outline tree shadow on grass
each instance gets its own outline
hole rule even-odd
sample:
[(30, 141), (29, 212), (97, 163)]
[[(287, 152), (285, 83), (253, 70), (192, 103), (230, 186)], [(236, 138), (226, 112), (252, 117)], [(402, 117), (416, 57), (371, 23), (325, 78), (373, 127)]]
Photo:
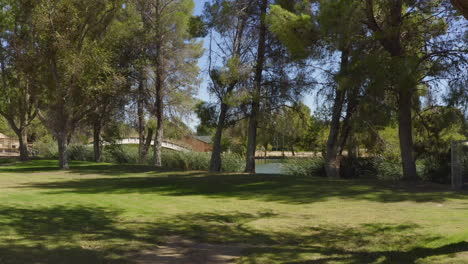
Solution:
[[(62, 181), (24, 184), (20, 188), (30, 188), (49, 189), (51, 194), (62, 193), (77, 193), (84, 194), (107, 193), (156, 193), (173, 196), (194, 195), (201, 195), (214, 198), (224, 198), (253, 199), (267, 201), (273, 201), (292, 204), (302, 204), (323, 201), (332, 198), (355, 200), (364, 200), (387, 203), (404, 201), (425, 202), (442, 202), (448, 199), (468, 199), (468, 191), (451, 191), (445, 186), (423, 184), (419, 186), (409, 186), (404, 183), (396, 184), (365, 180), (332, 180), (323, 178), (303, 177), (298, 177), (287, 175), (277, 175), (213, 174), (202, 172), (172, 172), (164, 173), (152, 171), (146, 173), (144, 177), (138, 176), (105, 177), (80, 179)], [(72, 173), (85, 173), (89, 168), (84, 169), (73, 169)]]
[(345, 263), (353, 264), (378, 263), (392, 264), (397, 263), (414, 263), (425, 258), (446, 255), (453, 255), (468, 251), (468, 242), (458, 241), (433, 248), (421, 247), (430, 243), (439, 241), (444, 238), (438, 236), (422, 234), (418, 231), (419, 226), (414, 224), (396, 224), (377, 223), (365, 224), (354, 227), (326, 225), (322, 225), (285, 232), (262, 231), (251, 227), (248, 222), (262, 218), (276, 217), (276, 215), (261, 212), (256, 215), (242, 214), (227, 215), (205, 214), (196, 214), (179, 216), (169, 225), (158, 225), (164, 227), (164, 230), (212, 243), (243, 243), (247, 245), (244, 256), (239, 263), (251, 264), (256, 263)]
[(0, 255), (0, 263), (105, 263), (112, 260), (118, 262), (118, 258), (113, 259), (109, 256), (119, 252), (119, 242), (111, 242), (115, 240), (120, 241), (134, 240), (134, 235), (130, 231), (116, 227), (116, 219), (119, 214), (118, 212), (97, 207), (75, 206), (61, 206), (38, 208), (19, 208), (2, 206), (0, 210)]
[[(176, 170), (157, 169), (153, 166), (147, 165), (123, 164), (117, 164), (97, 163), (81, 161), (72, 161), (70, 164), (70, 170), (65, 171), (77, 174), (97, 174), (105, 176), (114, 176), (129, 173), (136, 173), (153, 172), (156, 170), (159, 172), (170, 171), (174, 171)], [(61, 171), (58, 166), (58, 161), (54, 160), (34, 160), (32, 161), (24, 162), (13, 164), (14, 165), (0, 167), (0, 173), (26, 173), (49, 172), (57, 172)]]
[(260, 230), (253, 227), (250, 222), (265, 218), (282, 217), (273, 213), (261, 211), (255, 214), (251, 214), (235, 212), (226, 214), (210, 213), (201, 213), (181, 215), (167, 219), (162, 219), (156, 223), (148, 225), (145, 232), (151, 236), (172, 235), (177, 235), (205, 243), (220, 244), (229, 243), (233, 245), (244, 245), (243, 257), (235, 263), (249, 264), (260, 263), (343, 263), (353, 264), (376, 263), (412, 263), (425, 258), (460, 253), (468, 250), (468, 242), (461, 241), (449, 242), (442, 246), (433, 248), (423, 247), (427, 244), (442, 241), (442, 237), (424, 234), (419, 231), (419, 226), (414, 224), (400, 224), (374, 223), (358, 225), (354, 227), (335, 225), (321, 225), (296, 230), (276, 232), (269, 230)]
[[(85, 162), (73, 162), (71, 168), (67, 173), (88, 176), (90, 178), (73, 178), (63, 181), (24, 184), (20, 187), (47, 189), (52, 190), (48, 193), (78, 193), (83, 194), (106, 193), (157, 193), (174, 196), (191, 195), (201, 195), (216, 198), (254, 199), (266, 201), (274, 201), (292, 204), (300, 204), (323, 201), (332, 198), (337, 198), (355, 200), (364, 200), (388, 203), (405, 201), (424, 202), (443, 202), (448, 199), (468, 199), (468, 191), (451, 191), (449, 186), (421, 183), (416, 187), (403, 182), (393, 183), (368, 180), (332, 180), (323, 178), (303, 177), (297, 177), (289, 175), (270, 175), (260, 174), (256, 175), (240, 174), (212, 174), (205, 172), (189, 172), (157, 169), (151, 166), (139, 165), (122, 165), (100, 164)], [(7, 167), (0, 168), (0, 172), (27, 173), (56, 170), (56, 161), (40, 160)]]
[[(155, 219), (150, 222), (118, 222), (120, 212), (97, 207), (74, 206), (61, 206), (30, 209), (2, 206), (0, 212), (0, 264), (31, 263), (46, 263), (50, 264), (67, 263), (135, 263), (143, 250), (153, 250), (158, 254), (158, 245), (164, 244), (165, 237), (178, 236), (202, 243), (229, 245), (242, 244), (244, 249), (240, 263), (250, 264), (257, 263), (349, 263), (353, 264), (374, 263), (413, 263), (424, 258), (435, 256), (460, 253), (468, 250), (468, 242), (458, 241), (446, 242), (441, 246), (434, 248), (423, 247), (429, 243), (441, 241), (442, 237), (426, 235), (419, 232), (417, 225), (411, 224), (396, 225), (383, 223), (372, 223), (353, 227), (334, 225), (320, 225), (293, 230), (277, 232), (266, 229), (256, 229), (251, 223), (256, 220), (281, 216), (269, 211), (260, 211), (254, 214), (241, 212), (219, 213), (195, 213)], [(165, 263), (192, 263), (188, 257), (180, 255), (165, 256)], [(216, 255), (216, 250), (201, 253)]]

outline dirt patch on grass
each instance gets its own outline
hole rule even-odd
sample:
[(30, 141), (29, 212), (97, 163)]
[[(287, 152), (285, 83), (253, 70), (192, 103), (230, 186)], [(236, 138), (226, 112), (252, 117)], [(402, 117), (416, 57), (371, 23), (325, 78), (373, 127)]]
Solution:
[(136, 264), (233, 264), (240, 257), (243, 250), (247, 248), (247, 245), (237, 244), (220, 244), (200, 243), (177, 236), (172, 236), (168, 238), (166, 245), (157, 246), (154, 250), (147, 250), (141, 253), (136, 259)]

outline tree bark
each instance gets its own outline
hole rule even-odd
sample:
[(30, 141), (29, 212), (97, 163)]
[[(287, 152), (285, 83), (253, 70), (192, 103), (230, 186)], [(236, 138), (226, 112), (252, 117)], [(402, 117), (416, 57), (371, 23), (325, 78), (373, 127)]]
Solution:
[(228, 109), (229, 108), (227, 104), (223, 103), (222, 102), (221, 106), (216, 132), (213, 144), (213, 148), (211, 157), (210, 166), (210, 171), (215, 172), (220, 172), (222, 167), (221, 152), (222, 152), (221, 145), (222, 136), (223, 130), (225, 126), (226, 117)]
[[(158, 67), (156, 75), (157, 75), (156, 80), (156, 113), (157, 125), (155, 138), (154, 143), (154, 165), (157, 167), (162, 167), (162, 152), (163, 130), (164, 123), (163, 104), (163, 93), (162, 88), (163, 90), (162, 70)], [(161, 65), (161, 62), (158, 64)]]
[[(398, 101), (398, 115), (399, 131), (400, 151), (402, 160), (403, 174), (404, 178), (410, 180), (417, 180), (417, 175), (414, 154), (414, 147), (412, 135), (412, 117), (411, 119), (412, 102), (414, 91), (411, 87), (397, 87), (399, 100)], [(404, 59), (405, 52), (401, 44), (401, 32), (396, 30), (392, 32), (383, 32), (374, 17), (373, 4), (373, 0), (367, 0), (366, 3), (367, 24), (375, 33), (385, 37), (381, 37), (379, 40), (384, 48), (389, 52), (392, 58), (397, 58)], [(403, 22), (403, 18), (402, 14), (403, 8), (403, 0), (395, 0), (390, 7), (388, 21), (392, 28), (399, 28)], [(460, 1), (454, 1), (453, 3), (458, 2), (462, 2)], [(393, 76), (397, 79), (398, 79), (398, 76)]]
[[(144, 106), (144, 83), (143, 78), (140, 78), (140, 81), (138, 89), (137, 109), (138, 121), (139, 146), (139, 163), (143, 163), (146, 161), (145, 146), (145, 127)], [(150, 140), (150, 142), (152, 138), (151, 136)]]
[(265, 56), (266, 44), (266, 36), (267, 30), (265, 22), (265, 17), (267, 10), (268, 4), (268, 0), (261, 0), (261, 13), (260, 22), (259, 39), (257, 53), (257, 58), (255, 74), (255, 89), (252, 100), (252, 110), (249, 121), (248, 138), (246, 158), (246, 165), (245, 172), (250, 173), (255, 173), (255, 157), (257, 141), (258, 116), (260, 108), (260, 101), (263, 72)]
[(159, 119), (158, 117), (156, 133), (154, 144), (154, 165), (157, 167), (162, 167), (162, 151), (163, 131), (163, 122), (162, 115)]
[(25, 161), (29, 160), (28, 139), (28, 132), (27, 128), (21, 128), (18, 135), (19, 141), (20, 159), (21, 161)]
[(94, 122), (93, 131), (93, 141), (94, 157), (94, 161), (96, 162), (100, 162), (101, 160), (102, 147), (101, 144), (101, 124), (99, 120), (97, 120)]
[(164, 50), (165, 46), (164, 33), (161, 32), (162, 15), (161, 14), (164, 5), (160, 7), (160, 1), (156, 1), (155, 6), (155, 19), (154, 23), (156, 28), (157, 34), (155, 42), (155, 50), (156, 54), (155, 59), (155, 88), (156, 92), (155, 105), (155, 116), (157, 121), (157, 125), (155, 137), (154, 142), (154, 166), (158, 167), (162, 167), (162, 143), (163, 139), (164, 117), (164, 103), (165, 75), (166, 67), (164, 59)]
[(468, 20), (468, 0), (451, 0), (452, 4), (461, 12), (464, 17)]
[(406, 89), (399, 92), (399, 102), (398, 100), (399, 114), (398, 118), (399, 124), (399, 136), (401, 156), (402, 159), (403, 173), (404, 178), (408, 180), (418, 180), (414, 156), (414, 146), (412, 134), (412, 116), (411, 112), (412, 108), (412, 92)]
[(148, 133), (146, 138), (144, 141), (143, 149), (141, 158), (141, 162), (143, 163), (147, 161), (147, 157), (150, 150), (151, 144), (153, 141), (154, 143), (153, 137), (154, 131), (152, 128), (148, 128)]
[[(341, 114), (345, 97), (345, 87), (337, 87), (333, 107), (331, 124), (330, 125), (330, 131), (326, 146), (325, 163), (325, 169), (327, 177), (332, 178), (339, 178), (340, 173), (339, 170), (340, 170), (341, 156), (337, 154), (339, 154), (339, 145), (340, 123)], [(346, 70), (348, 62), (348, 52), (345, 50), (342, 51), (341, 60), (340, 70), (343, 74)]]
[(255, 173), (255, 155), (256, 149), (258, 120), (259, 104), (258, 99), (253, 99), (251, 114), (249, 120), (248, 137), (246, 157), (246, 163), (245, 172), (248, 173)]
[(59, 133), (61, 134), (57, 135), (58, 148), (59, 154), (59, 168), (63, 170), (65, 170), (69, 169), (68, 154), (68, 142), (66, 133)]

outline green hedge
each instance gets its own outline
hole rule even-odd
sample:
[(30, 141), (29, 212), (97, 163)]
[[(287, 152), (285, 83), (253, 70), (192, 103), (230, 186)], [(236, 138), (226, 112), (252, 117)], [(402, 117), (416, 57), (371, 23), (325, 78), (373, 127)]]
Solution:
[[(163, 167), (172, 169), (195, 170), (209, 170), (209, 165), (211, 157), (211, 153), (192, 152), (179, 152), (163, 149), (162, 156)], [(102, 161), (110, 163), (131, 164), (137, 164), (139, 158), (137, 145), (110, 145), (104, 147), (102, 154)], [(83, 161), (94, 161), (94, 152), (92, 146), (78, 145), (71, 145), (68, 149), (68, 156), (70, 160)], [(222, 157), (222, 172), (241, 172), (244, 168), (244, 160), (242, 156), (235, 154), (229, 154), (225, 153)], [(35, 146), (35, 150), (38, 156), (43, 158), (54, 159), (58, 159), (57, 146), (55, 142), (48, 142), (46, 143), (41, 143)], [(152, 165), (153, 155), (152, 149), (148, 156), (148, 164)]]

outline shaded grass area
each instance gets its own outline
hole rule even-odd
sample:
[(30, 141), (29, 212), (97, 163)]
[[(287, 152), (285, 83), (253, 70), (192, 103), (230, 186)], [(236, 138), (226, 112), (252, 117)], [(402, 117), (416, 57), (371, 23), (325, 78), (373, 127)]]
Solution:
[(16, 158), (12, 158), (0, 157), (0, 165), (8, 165), (13, 163), (17, 161), (18, 159)]
[(202, 172), (156, 171), (153, 167), (87, 163), (83, 162), (73, 163), (69, 172), (55, 170), (56, 161), (34, 161), (0, 168), (0, 263), (135, 263), (142, 250), (150, 250), (165, 243), (167, 237), (176, 235), (207, 243), (240, 243), (246, 247), (238, 263), (435, 263), (468, 263), (468, 194), (464, 192), (451, 192), (446, 186), (430, 185), (411, 187), (380, 182), (333, 180), (275, 175), (213, 174)]

